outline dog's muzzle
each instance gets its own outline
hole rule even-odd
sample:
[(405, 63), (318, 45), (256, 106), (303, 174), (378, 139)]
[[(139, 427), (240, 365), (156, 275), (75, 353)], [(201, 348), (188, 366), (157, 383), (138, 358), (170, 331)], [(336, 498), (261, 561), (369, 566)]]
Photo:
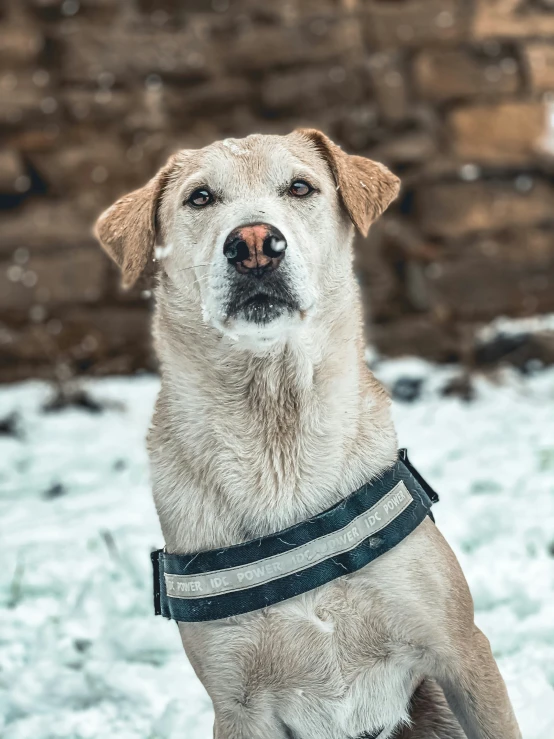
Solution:
[(225, 310), (228, 317), (241, 319), (258, 324), (266, 324), (285, 313), (293, 313), (301, 309), (298, 300), (291, 290), (286, 272), (281, 266), (286, 258), (287, 243), (285, 237), (276, 227), (261, 222), (235, 228), (226, 238), (223, 249), (229, 268), (229, 288), (227, 304)]

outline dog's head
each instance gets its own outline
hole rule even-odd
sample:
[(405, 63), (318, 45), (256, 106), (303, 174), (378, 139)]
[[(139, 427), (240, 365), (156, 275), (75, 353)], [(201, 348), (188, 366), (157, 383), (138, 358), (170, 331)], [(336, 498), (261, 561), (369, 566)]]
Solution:
[(153, 259), (157, 258), (165, 275), (188, 299), (195, 294), (205, 320), (224, 333), (236, 336), (254, 334), (268, 338), (282, 330), (284, 321), (293, 323), (317, 311), (321, 296), (333, 289), (350, 268), (351, 258), (349, 244), (353, 225), (363, 234), (397, 194), (400, 181), (383, 166), (368, 159), (348, 155), (317, 130), (299, 130), (287, 136), (252, 135), (245, 139), (217, 142), (199, 151), (185, 150), (173, 156), (150, 182), (116, 202), (99, 218), (95, 232), (103, 246), (122, 269), (124, 287), (132, 286)]

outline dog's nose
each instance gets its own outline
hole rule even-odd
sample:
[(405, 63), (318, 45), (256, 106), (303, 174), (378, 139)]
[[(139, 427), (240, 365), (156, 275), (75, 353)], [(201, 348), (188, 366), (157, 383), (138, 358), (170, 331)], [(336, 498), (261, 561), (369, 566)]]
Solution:
[(237, 227), (227, 237), (224, 244), (223, 252), (229, 263), (234, 265), (239, 273), (260, 277), (278, 267), (284, 255), (287, 245), (285, 238), (281, 232), (276, 227), (262, 223), (258, 223)]

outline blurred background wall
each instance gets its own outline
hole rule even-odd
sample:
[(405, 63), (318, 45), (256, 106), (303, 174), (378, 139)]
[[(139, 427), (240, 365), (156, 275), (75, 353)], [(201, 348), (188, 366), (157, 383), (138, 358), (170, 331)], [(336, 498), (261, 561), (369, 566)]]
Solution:
[(416, 353), (433, 359), (475, 361), (477, 329), (499, 315), (524, 316), (554, 311), (554, 96), (554, 0), (3, 0), (0, 21), (0, 185), (2, 216), (0, 231), (0, 381), (35, 376), (64, 378), (80, 372), (111, 373), (154, 368), (149, 339), (149, 291), (120, 292), (116, 271), (91, 238), (91, 226), (99, 212), (120, 195), (144, 183), (175, 148), (202, 146), (217, 138), (263, 133), (285, 133), (302, 124), (321, 128), (348, 151), (386, 162), (403, 180), (402, 196), (367, 239), (356, 244), (358, 270), (366, 301), (372, 339), (385, 354)]

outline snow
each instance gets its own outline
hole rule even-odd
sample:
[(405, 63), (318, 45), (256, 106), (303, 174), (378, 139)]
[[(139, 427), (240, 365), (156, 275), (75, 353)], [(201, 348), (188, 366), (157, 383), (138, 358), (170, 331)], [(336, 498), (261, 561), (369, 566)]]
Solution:
[(168, 256), (172, 253), (173, 249), (173, 243), (169, 243), (165, 246), (159, 245), (155, 246), (154, 254), (156, 260), (161, 260)]
[[(88, 393), (108, 406), (101, 414), (75, 408), (45, 414), (41, 409), (52, 392), (44, 383), (30, 382), (0, 388), (0, 420), (17, 411), (19, 438), (0, 434), (0, 735), (5, 739), (105, 739), (206, 739), (211, 736), (212, 711), (210, 702), (187, 661), (174, 624), (152, 615), (149, 551), (163, 543), (149, 489), (144, 438), (158, 386), (156, 377), (126, 378), (84, 381)], [(508, 371), (475, 381), (476, 397), (472, 402), (441, 396), (440, 389), (459, 370), (435, 367), (416, 359), (375, 362), (376, 373), (390, 386), (400, 377), (422, 380), (422, 396), (413, 402), (393, 404), (401, 444), (409, 448), (411, 458), (442, 495), (435, 512), (438, 523), (459, 557), (474, 594), (477, 624), (486, 632), (507, 683), (525, 739), (553, 739), (554, 728), (554, 369), (524, 377)]]
[(513, 336), (525, 334), (550, 333), (554, 333), (554, 313), (540, 314), (523, 318), (512, 318), (501, 316), (488, 323), (477, 333), (477, 337), (480, 342), (489, 342), (501, 336)]
[(242, 148), (237, 144), (235, 139), (226, 139), (221, 142), (233, 155), (238, 156), (247, 156), (250, 152), (247, 150)]

